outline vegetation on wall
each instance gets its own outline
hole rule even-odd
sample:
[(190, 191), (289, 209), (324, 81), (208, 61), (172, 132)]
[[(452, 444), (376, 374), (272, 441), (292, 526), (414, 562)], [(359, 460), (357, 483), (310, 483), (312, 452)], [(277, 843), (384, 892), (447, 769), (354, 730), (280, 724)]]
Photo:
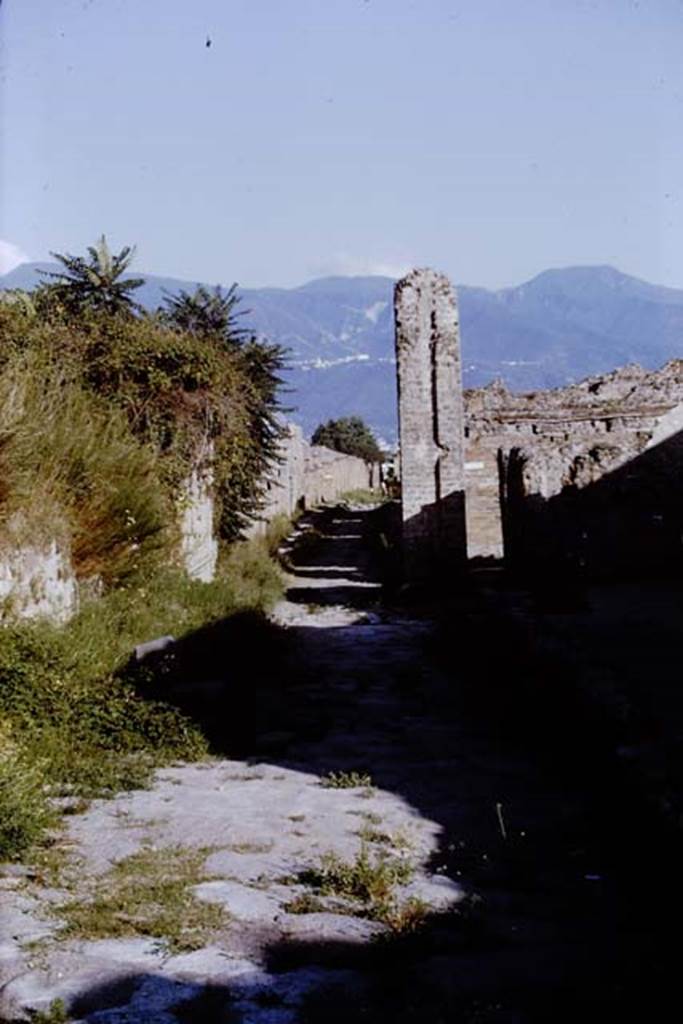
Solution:
[[(120, 425), (125, 418), (132, 443), (145, 449), (149, 473), (156, 476), (166, 498), (169, 527), (174, 519), (171, 505), (181, 483), (201, 461), (210, 454), (214, 471), (220, 537), (227, 541), (236, 539), (251, 515), (258, 510), (269, 465), (276, 459), (281, 435), (279, 392), (283, 351), (237, 327), (237, 298), (234, 287), (224, 294), (199, 288), (195, 294), (167, 297), (165, 308), (149, 314), (140, 311), (129, 295), (142, 281), (122, 277), (134, 251), (128, 247), (112, 256), (103, 237), (87, 258), (62, 256), (66, 271), (23, 298), (13, 293), (0, 303), (0, 375), (19, 373), (14, 364), (20, 359), (31, 361), (36, 380), (62, 378), (56, 387), (82, 393), (97, 420), (96, 408)], [(15, 402), (16, 415), (28, 422), (28, 408), (23, 414)], [(0, 494), (0, 517), (4, 500)]]
[[(124, 276), (134, 253), (130, 247), (112, 255), (104, 238), (83, 257), (58, 256), (65, 269), (32, 292), (0, 295), (0, 549), (57, 539), (68, 549), (85, 598), (78, 616), (62, 629), (42, 623), (7, 625), (0, 630), (0, 859), (21, 855), (52, 820), (48, 801), (57, 794), (85, 798), (143, 784), (154, 766), (175, 758), (201, 756), (208, 747), (200, 730), (181, 713), (160, 700), (141, 700), (124, 669), (135, 645), (161, 634), (180, 636), (243, 609), (264, 610), (280, 595), (281, 581), (265, 540), (237, 543), (242, 527), (258, 509), (268, 467), (276, 456), (281, 433), (278, 391), (283, 352), (237, 327), (236, 291), (180, 295), (152, 314), (143, 312), (132, 297), (142, 280)], [(177, 565), (178, 523), (185, 479), (208, 458), (213, 468), (222, 551), (219, 577), (211, 585), (189, 580)]]
[(69, 369), (38, 350), (14, 354), (6, 363), (0, 375), (0, 530), (7, 542), (34, 544), (54, 539), (65, 542), (78, 578), (97, 577), (105, 587), (118, 584), (142, 567), (151, 567), (163, 553), (168, 555), (172, 537), (170, 501), (159, 483), (158, 460), (152, 445), (140, 443), (134, 436), (123, 412), (82, 387)]
[(316, 429), (312, 437), (312, 444), (324, 446), (343, 453), (359, 457), (368, 462), (382, 461), (382, 453), (372, 432), (362, 419), (355, 417), (344, 417), (321, 424)]

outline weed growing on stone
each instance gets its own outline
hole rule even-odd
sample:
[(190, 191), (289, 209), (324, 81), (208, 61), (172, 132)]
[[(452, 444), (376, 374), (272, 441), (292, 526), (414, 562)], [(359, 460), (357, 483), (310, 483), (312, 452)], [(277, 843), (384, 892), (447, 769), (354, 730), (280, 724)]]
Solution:
[(299, 517), (299, 513), (294, 512), (291, 516), (281, 513), (272, 518), (268, 523), (265, 530), (265, 541), (268, 551), (271, 556), (276, 556), (281, 546), (292, 533), (296, 519)]
[(361, 817), (368, 825), (380, 825), (382, 822), (382, 816), (374, 812), (369, 812), (356, 809), (348, 809), (345, 814)]
[(64, 1002), (60, 999), (55, 999), (46, 1011), (33, 1011), (30, 1018), (31, 1024), (68, 1024), (69, 1020)]
[(57, 839), (45, 839), (31, 850), (29, 860), (33, 881), (41, 886), (71, 891), (76, 889), (82, 876), (80, 861), (65, 844)]
[(354, 861), (350, 862), (345, 861), (332, 851), (322, 856), (319, 867), (308, 869), (300, 873), (297, 880), (301, 883), (311, 886), (323, 896), (337, 896), (354, 901), (359, 904), (360, 915), (383, 921), (393, 907), (393, 891), (396, 886), (408, 884), (415, 870), (409, 862), (381, 854), (371, 857), (367, 847), (364, 843)]
[(243, 842), (230, 844), (224, 848), (227, 850), (239, 854), (256, 854), (269, 852), (273, 846), (273, 842), (262, 843), (250, 842)]
[[(379, 814), (372, 812), (360, 812), (366, 822), (370, 825), (380, 825), (382, 822), (382, 818)], [(352, 812), (355, 813), (360, 813), (358, 812)]]
[(224, 925), (226, 918), (224, 908), (196, 899), (191, 888), (208, 879), (203, 870), (204, 859), (214, 850), (210, 848), (191, 849), (176, 846), (158, 849), (146, 848), (118, 862), (107, 875), (97, 879), (89, 899), (72, 900), (56, 907), (55, 912), (64, 922), (60, 935), (65, 938), (101, 939), (139, 936), (156, 938), (162, 948), (171, 953), (195, 950), (205, 945), (213, 933)]
[(414, 933), (423, 926), (431, 909), (428, 903), (416, 897), (412, 897), (400, 903), (390, 902), (383, 910), (382, 916), (378, 919), (388, 926), (393, 933), (402, 935)]
[(372, 843), (394, 849), (410, 849), (410, 843), (406, 836), (401, 832), (392, 834), (373, 827), (368, 823), (355, 833), (364, 843)]
[(329, 909), (322, 899), (310, 893), (303, 893), (296, 896), (285, 904), (283, 908), (286, 913), (300, 915), (323, 912)]
[(366, 773), (355, 771), (348, 772), (344, 771), (330, 772), (322, 779), (320, 784), (325, 788), (341, 789), (360, 788), (369, 788), (373, 785), (371, 776)]

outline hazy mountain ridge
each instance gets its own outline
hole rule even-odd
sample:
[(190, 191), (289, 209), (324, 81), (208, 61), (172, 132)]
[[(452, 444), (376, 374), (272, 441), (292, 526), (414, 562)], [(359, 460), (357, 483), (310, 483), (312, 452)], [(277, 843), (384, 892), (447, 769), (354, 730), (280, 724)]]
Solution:
[[(463, 353), (463, 373), (465, 386), (479, 386), (499, 376), (513, 390), (554, 387), (631, 362), (654, 368), (670, 358), (683, 356), (683, 290), (653, 285), (605, 266), (547, 270), (521, 285), (496, 291), (466, 286), (458, 287)], [(298, 407), (293, 416), (310, 432), (323, 419), (358, 413), (387, 438), (395, 433), (395, 376), (393, 364), (393, 280), (387, 277), (321, 278), (292, 289), (271, 288), (242, 290), (245, 326), (291, 350), (286, 382), (292, 390), (287, 400)], [(146, 275), (146, 283), (139, 291), (140, 302), (153, 309), (163, 301), (164, 291), (193, 290), (196, 282)], [(31, 288), (37, 281), (36, 269), (59, 269), (50, 264), (24, 264), (0, 279), (0, 288)]]

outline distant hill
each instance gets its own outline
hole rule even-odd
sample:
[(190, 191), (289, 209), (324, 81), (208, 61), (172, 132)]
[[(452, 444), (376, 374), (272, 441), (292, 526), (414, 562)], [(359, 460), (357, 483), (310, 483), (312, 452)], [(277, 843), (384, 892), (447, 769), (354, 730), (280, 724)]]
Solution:
[[(653, 368), (674, 357), (683, 357), (683, 290), (655, 286), (606, 266), (548, 270), (522, 285), (496, 291), (463, 286), (458, 288), (463, 350), (464, 386), (478, 386), (500, 376), (513, 391), (559, 386), (633, 361)], [(383, 438), (392, 439), (396, 432), (392, 297), (394, 281), (385, 277), (331, 277), (312, 281), (294, 289), (243, 289), (244, 325), (290, 349), (290, 367), (287, 373), (288, 403), (297, 409), (292, 415), (310, 433), (321, 420), (351, 414), (361, 415)], [(143, 304), (152, 309), (161, 303), (164, 291), (192, 290), (197, 282), (149, 276), (138, 294)], [(24, 264), (0, 278), (0, 288), (32, 288), (37, 281), (37, 269), (58, 269), (48, 264)]]

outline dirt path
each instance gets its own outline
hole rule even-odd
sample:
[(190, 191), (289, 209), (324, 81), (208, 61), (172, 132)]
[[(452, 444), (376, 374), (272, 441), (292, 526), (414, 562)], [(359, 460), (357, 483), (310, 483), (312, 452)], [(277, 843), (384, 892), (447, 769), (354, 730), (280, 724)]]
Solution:
[[(0, 1020), (30, 1019), (29, 1010), (46, 1011), (62, 998), (72, 1021), (141, 1024), (194, 1021), (264, 1024), (380, 1022), (505, 1022), (636, 1019), (665, 968), (658, 968), (657, 923), (644, 915), (631, 859), (619, 861), (599, 821), (607, 815), (600, 788), (585, 775), (553, 770), (548, 753), (510, 742), (473, 712), (466, 696), (478, 682), (466, 617), (445, 623), (453, 664), (440, 660), (433, 621), (383, 609), (368, 547), (363, 543), (369, 512), (338, 509), (311, 518), (323, 535), (296, 568), (286, 599), (274, 612), (292, 640), (281, 670), (288, 683), (272, 678), (273, 702), (263, 709), (267, 728), (253, 743), (256, 755), (163, 769), (152, 789), (94, 803), (86, 813), (71, 818), (64, 845), (72, 866), (36, 877), (9, 868), (0, 880)], [(99, 914), (49, 913), (58, 904), (83, 905), (86, 887), (97, 888)], [(179, 888), (170, 894), (160, 885), (164, 870), (177, 873)], [(173, 900), (169, 921), (153, 923), (162, 900)], [(224, 687), (234, 685), (235, 665), (225, 669)], [(470, 652), (458, 670), (458, 650)]]

